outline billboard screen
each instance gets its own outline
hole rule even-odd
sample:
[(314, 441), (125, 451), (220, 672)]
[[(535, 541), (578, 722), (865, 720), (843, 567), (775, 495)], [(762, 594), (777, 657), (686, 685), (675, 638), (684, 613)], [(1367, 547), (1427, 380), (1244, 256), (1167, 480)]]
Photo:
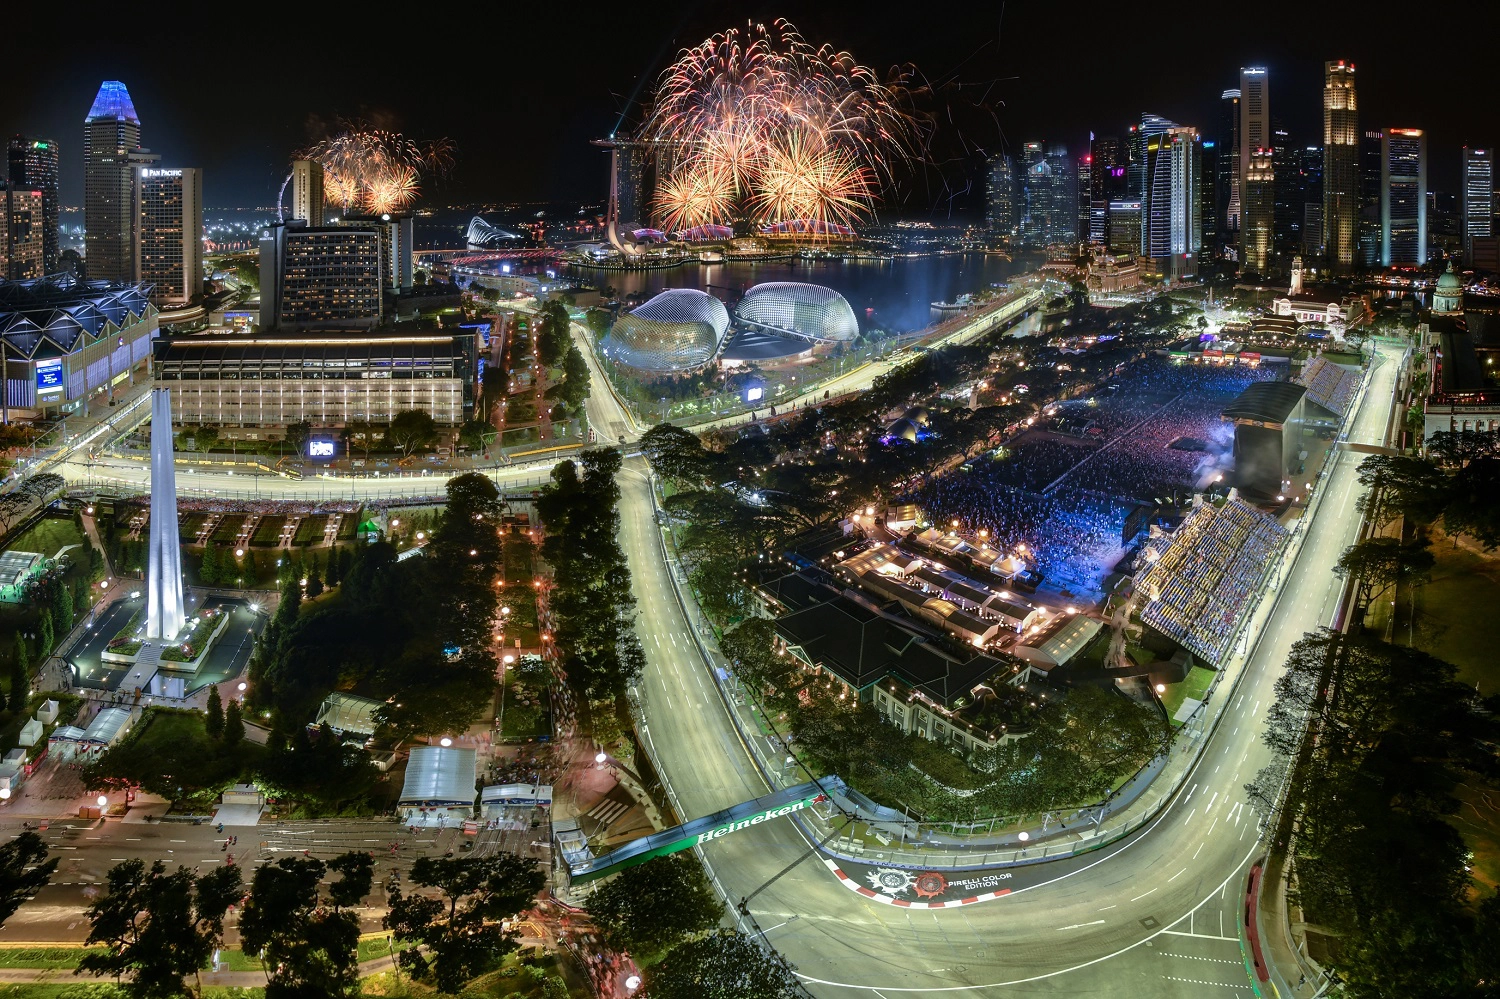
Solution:
[(336, 442), (329, 438), (313, 438), (308, 441), (307, 450), (309, 458), (322, 459), (326, 460), (334, 458), (336, 453)]
[(37, 391), (41, 392), (61, 391), (63, 387), (63, 365), (61, 357), (53, 359), (37, 361), (35, 366)]

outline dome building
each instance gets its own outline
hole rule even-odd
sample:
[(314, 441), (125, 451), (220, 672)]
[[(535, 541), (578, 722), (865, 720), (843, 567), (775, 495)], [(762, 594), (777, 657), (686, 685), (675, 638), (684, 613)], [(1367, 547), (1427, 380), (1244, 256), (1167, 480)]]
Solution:
[(619, 319), (601, 343), (601, 351), (615, 362), (642, 372), (655, 373), (688, 373), (704, 367), (715, 360), (730, 325), (729, 311), (717, 298), (695, 289), (670, 289), (660, 293)]
[(750, 288), (738, 304), (736, 314), (740, 323), (750, 329), (820, 345), (851, 343), (859, 334), (858, 324), (853, 309), (842, 295), (830, 288), (799, 282), (767, 282)]
[(1464, 288), (1462, 279), (1455, 273), (1451, 260), (1447, 269), (1439, 278), (1434, 291), (1431, 312), (1434, 316), (1447, 315), (1462, 315)]

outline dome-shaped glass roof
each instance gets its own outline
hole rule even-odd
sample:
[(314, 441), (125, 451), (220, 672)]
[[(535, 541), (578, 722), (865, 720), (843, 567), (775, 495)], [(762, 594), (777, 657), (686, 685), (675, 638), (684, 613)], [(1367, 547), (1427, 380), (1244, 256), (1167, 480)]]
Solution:
[(645, 371), (690, 371), (710, 363), (717, 355), (730, 324), (728, 311), (721, 301), (697, 289), (670, 289), (659, 294), (619, 319), (601, 345), (606, 356), (630, 367)]
[(753, 286), (741, 300), (735, 312), (742, 323), (774, 333), (818, 343), (850, 342), (856, 338), (859, 331), (855, 314), (846, 299), (835, 290), (822, 286), (797, 282), (769, 282)]

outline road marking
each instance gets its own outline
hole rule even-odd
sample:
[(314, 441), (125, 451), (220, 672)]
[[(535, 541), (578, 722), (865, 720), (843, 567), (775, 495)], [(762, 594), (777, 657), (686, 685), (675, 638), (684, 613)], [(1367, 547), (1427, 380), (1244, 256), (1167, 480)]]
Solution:
[(1219, 792), (1214, 792), (1212, 797), (1205, 810), (1207, 814), (1207, 812), (1212, 810), (1213, 806), (1216, 801)]
[(1195, 980), (1170, 976), (1161, 976), (1166, 980), (1174, 981), (1199, 985), (1206, 985), (1215, 986), (1240, 990), (1244, 989), (1248, 991), (1248, 986), (1235, 983), (1228, 983), (1209, 981)]
[(1200, 841), (1197, 849), (1194, 854), (1192, 859), (1196, 860), (1204, 845), (1204, 841)]
[(1164, 957), (1198, 960), (1215, 963), (1221, 963), (1239, 966), (1243, 966), (1243, 962), (1240, 960), (1171, 953), (1163, 951), (1159, 952), (1159, 954)]
[(141, 841), (141, 838), (135, 837), (127, 837), (125, 841), (137, 842)]
[(1117, 904), (1112, 904), (1112, 905), (1104, 907), (1096, 911), (1106, 911), (1117, 907)]
[(1241, 942), (1236, 938), (1231, 938), (1226, 936), (1218, 935), (1192, 933), (1169, 930), (1159, 931), (1166, 934), (1187, 937), (1192, 937), (1202, 939), (1218, 940), (1236, 943)]
[(172, 843), (182, 844), (187, 842), (186, 840), (178, 839), (172, 839), (168, 841)]
[(1168, 883), (1169, 883), (1186, 871), (1186, 867), (1180, 870), (1170, 878), (1168, 879)]
[(1072, 930), (1091, 926), (1104, 924), (1106, 921), (1102, 919), (1090, 922), (1077, 924), (1059, 928), (1058, 931)]
[(1131, 899), (1128, 901), (1133, 902), (1145, 897), (1159, 889), (1157, 888), (1153, 888), (1144, 893)]
[(127, 858), (110, 858), (111, 862), (123, 862), (127, 860)]

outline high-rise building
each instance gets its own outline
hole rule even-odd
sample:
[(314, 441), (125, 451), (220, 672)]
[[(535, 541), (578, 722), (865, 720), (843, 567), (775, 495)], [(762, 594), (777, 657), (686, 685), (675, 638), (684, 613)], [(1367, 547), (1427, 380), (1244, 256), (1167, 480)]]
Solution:
[(1322, 242), (1327, 260), (1336, 274), (1348, 274), (1354, 270), (1358, 251), (1360, 220), (1359, 133), (1354, 64), (1340, 61), (1326, 61), (1323, 100), (1324, 123), (1322, 182)]
[(1092, 181), (1092, 154), (1088, 153), (1078, 158), (1076, 169), (1076, 191), (1077, 219), (1075, 230), (1077, 238), (1081, 241), (1088, 241), (1091, 225)]
[(1306, 146), (1302, 151), (1300, 170), (1303, 194), (1302, 257), (1307, 258), (1319, 256), (1324, 250), (1325, 227), (1323, 219), (1324, 201), (1323, 173), (1325, 158), (1324, 148), (1320, 146)]
[[(1241, 269), (1265, 274), (1270, 264), (1274, 227), (1275, 201), (1272, 127), (1270, 112), (1267, 70), (1259, 67), (1244, 67), (1240, 74), (1240, 141), (1241, 209), (1240, 223)], [(1251, 184), (1260, 185), (1252, 191)]]
[(1294, 145), (1288, 132), (1278, 124), (1273, 129), (1272, 161), (1274, 176), (1273, 251), (1279, 264), (1289, 265), (1290, 259), (1301, 253), (1305, 190), (1301, 169), (1302, 147)]
[(1381, 267), (1424, 265), (1427, 258), (1427, 165), (1425, 132), (1420, 129), (1383, 129), (1381, 157)]
[(1494, 148), (1465, 146), (1463, 150), (1462, 204), (1464, 248), (1466, 263), (1473, 265), (1473, 239), (1492, 237), (1495, 232)]
[(1238, 233), (1241, 213), (1240, 132), (1240, 115), (1241, 91), (1237, 88), (1223, 90), (1221, 97), (1222, 116), (1218, 145), (1218, 207), (1219, 231), (1226, 244), (1233, 243)]
[(136, 228), (134, 269), (139, 281), (152, 284), (151, 301), (159, 307), (184, 306), (202, 295), (203, 279), (202, 222), (203, 214), (201, 172), (195, 168), (136, 167), (134, 184)]
[(986, 190), (986, 226), (993, 235), (1008, 238), (1016, 234), (1016, 180), (1014, 162), (1008, 154), (998, 153), (987, 161)]
[(42, 189), (0, 185), (0, 213), (4, 214), (0, 222), (0, 280), (21, 280), (40, 277), (44, 274), (44, 195)]
[(262, 235), (260, 249), (261, 299), (260, 322), (262, 330), (341, 329), (369, 328), (381, 322), (383, 302), (382, 233), (375, 228), (348, 226), (314, 228), (295, 222), (274, 225)]
[(85, 120), (84, 147), (85, 173), (85, 261), (90, 279), (126, 282), (133, 280), (134, 248), (133, 184), (135, 167), (152, 163), (154, 159), (140, 147), (140, 123), (126, 86), (117, 80), (103, 82)]
[(1113, 254), (1134, 256), (1140, 252), (1142, 225), (1142, 201), (1128, 198), (1110, 201), (1107, 212), (1108, 247)]
[(1090, 242), (1104, 244), (1108, 242), (1107, 222), (1109, 202), (1126, 196), (1126, 150), (1117, 137), (1092, 138), (1090, 150), (1090, 195), (1089, 224), (1085, 234)]
[(291, 178), (292, 196), (292, 218), (304, 220), (311, 227), (323, 226), (324, 222), (325, 193), (324, 188), (324, 169), (318, 161), (303, 159), (293, 161)]
[(1201, 157), (1200, 192), (1200, 217), (1202, 229), (1202, 253), (1211, 255), (1216, 251), (1219, 239), (1219, 200), (1218, 187), (1220, 151), (1215, 140), (1205, 140), (1200, 143)]
[(1196, 274), (1196, 264), (1202, 241), (1201, 208), (1201, 141), (1195, 128), (1174, 125), (1149, 135), (1146, 140), (1147, 198), (1144, 202), (1141, 217), (1141, 255), (1151, 259), (1158, 272), (1178, 279)]
[(1379, 267), (1381, 258), (1381, 200), (1383, 131), (1367, 130), (1361, 133), (1359, 144), (1359, 197), (1360, 211), (1358, 259), (1360, 268), (1367, 270)]
[(1240, 256), (1241, 270), (1263, 275), (1267, 273), (1271, 260), (1274, 207), (1274, 174), (1271, 149), (1260, 148), (1253, 151), (1248, 158), (1241, 185), (1242, 209), (1240, 237)]
[(1022, 157), (1023, 166), (1020, 229), (1021, 241), (1027, 245), (1040, 246), (1073, 241), (1075, 237), (1077, 197), (1065, 146), (1044, 147), (1040, 142), (1024, 143)]
[(59, 257), (59, 202), (58, 198), (59, 166), (59, 152), (57, 143), (51, 140), (17, 135), (10, 140), (8, 151), (9, 184), (12, 188), (35, 189), (42, 191), (42, 215), (39, 222), (43, 248), (42, 265), (45, 273), (53, 273), (57, 269)]

